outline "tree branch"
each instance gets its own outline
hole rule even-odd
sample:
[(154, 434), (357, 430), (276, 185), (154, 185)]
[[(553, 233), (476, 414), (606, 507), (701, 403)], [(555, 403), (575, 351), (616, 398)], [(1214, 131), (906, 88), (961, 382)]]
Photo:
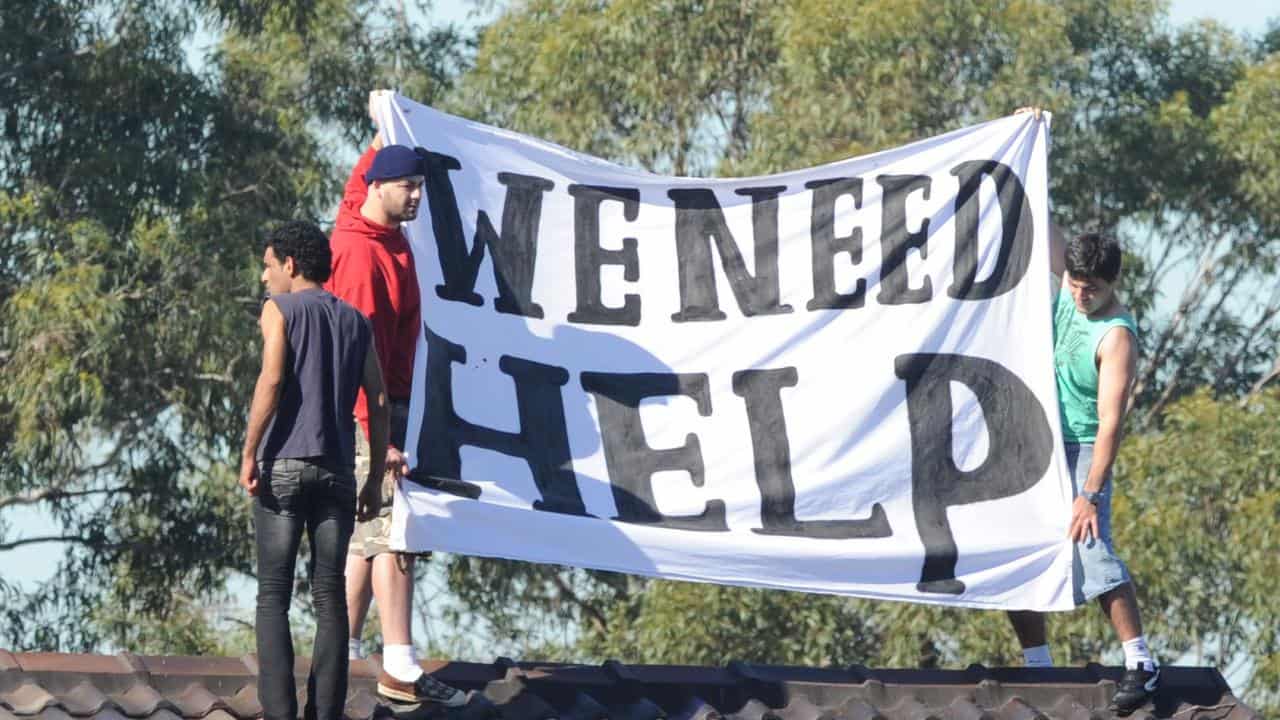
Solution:
[(254, 623), (232, 615), (222, 615), (218, 617), (223, 621), (236, 625), (243, 629), (252, 631), (255, 627)]
[[(1159, 398), (1146, 412), (1141, 425), (1147, 427), (1169, 402), (1177, 387), (1177, 382), (1186, 366), (1185, 360), (1177, 366), (1167, 381)], [(1200, 322), (1202, 328), (1207, 326), (1215, 320), (1228, 298), (1238, 285), (1240, 278), (1248, 266), (1242, 263), (1238, 265), (1234, 274), (1226, 284), (1220, 296), (1215, 304)], [(1195, 338), (1185, 355), (1193, 358), (1198, 351), (1207, 333), (1201, 332), (1196, 334)]]
[(1230, 373), (1244, 361), (1253, 342), (1261, 331), (1280, 313), (1280, 283), (1277, 283), (1262, 313), (1256, 322), (1251, 326), (1241, 342), (1239, 349), (1229, 360), (1223, 363), (1214, 379), (1214, 387), (1220, 389), (1226, 381)]
[(560, 574), (556, 573), (551, 575), (552, 582), (564, 597), (584, 611), (589, 617), (594, 628), (602, 635), (607, 632), (608, 624), (607, 618), (592, 604), (585, 601), (568, 585)]
[(121, 485), (112, 487), (72, 491), (64, 489), (60, 486), (50, 487), (35, 491), (0, 497), (0, 510), (16, 505), (29, 505), (61, 499), (128, 491), (128, 485)]
[(1129, 400), (1130, 409), (1144, 390), (1151, 384), (1165, 357), (1167, 351), (1195, 306), (1199, 303), (1211, 280), (1212, 270), (1215, 263), (1214, 255), (1222, 238), (1217, 238), (1204, 250), (1196, 276), (1184, 291), (1178, 307), (1169, 324), (1161, 334), (1159, 342), (1146, 363), (1135, 384)]
[(1261, 392), (1264, 387), (1271, 381), (1280, 376), (1280, 355), (1278, 355), (1269, 372), (1264, 375), (1257, 381), (1246, 396), (1239, 403), (1240, 407), (1246, 406), (1251, 399)]
[(0, 543), (0, 552), (11, 550), (28, 545), (52, 542), (68, 542), (86, 545), (90, 545), (89, 541), (82, 536), (70, 535), (50, 535), (48, 536), (37, 536), (15, 540), (10, 542)]
[(46, 67), (62, 63), (81, 56), (100, 51), (109, 47), (115, 43), (111, 43), (104, 45), (88, 45), (72, 50), (50, 55), (45, 55), (0, 74), (0, 82), (13, 77), (36, 72)]
[[(1147, 283), (1138, 295), (1140, 297), (1149, 297), (1154, 295), (1165, 273), (1165, 269), (1173, 253), (1176, 243), (1172, 241), (1172, 236), (1180, 235), (1191, 220), (1190, 216), (1185, 216), (1174, 230), (1167, 234), (1171, 237), (1164, 244), (1162, 253), (1149, 268)], [(1154, 238), (1156, 231), (1154, 223), (1146, 244), (1150, 245)], [(1157, 214), (1163, 212), (1157, 209)]]
[(258, 183), (255, 183), (236, 189), (228, 191), (218, 198), (219, 202), (225, 201), (232, 198), (240, 195), (256, 193), (260, 192)]

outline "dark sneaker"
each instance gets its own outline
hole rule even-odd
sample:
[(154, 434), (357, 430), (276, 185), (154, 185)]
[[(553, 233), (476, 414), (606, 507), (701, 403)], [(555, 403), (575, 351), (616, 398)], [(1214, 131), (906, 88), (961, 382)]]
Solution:
[(1143, 668), (1126, 670), (1119, 684), (1118, 689), (1111, 702), (1110, 711), (1122, 716), (1127, 716), (1145, 704), (1152, 698), (1158, 688), (1160, 676), (1159, 666), (1149, 669)]
[(467, 694), (463, 691), (441, 682), (425, 673), (412, 683), (399, 680), (382, 670), (379, 676), (377, 686), (377, 694), (380, 698), (399, 703), (435, 703), (448, 707), (457, 707), (467, 704)]

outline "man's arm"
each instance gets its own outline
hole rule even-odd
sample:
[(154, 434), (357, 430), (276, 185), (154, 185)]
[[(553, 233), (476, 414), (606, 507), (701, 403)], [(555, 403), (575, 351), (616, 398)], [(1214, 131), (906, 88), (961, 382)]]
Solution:
[(287, 355), (287, 340), (284, 318), (275, 302), (267, 300), (263, 306), (260, 322), (264, 342), (263, 346), (262, 367), (254, 390), (243, 449), (239, 481), (250, 495), (257, 495), (258, 471), (256, 461), (256, 454), (270, 422), (276, 411), (281, 393)]
[(376, 348), (371, 340), (366, 354), (361, 384), (368, 400), (368, 421), (370, 456), (369, 474), (363, 487), (362, 495), (357, 499), (357, 518), (363, 521), (376, 517), (381, 508), (381, 487), (385, 469), (387, 448), (390, 438), (389, 412), (383, 379)]
[[(1099, 367), (1099, 383), (1097, 401), (1098, 425), (1091, 462), (1084, 490), (1090, 492), (1100, 492), (1117, 455), (1128, 396), (1136, 374), (1137, 350), (1134, 335), (1122, 326), (1110, 330), (1104, 335), (1097, 352)], [(1081, 496), (1075, 499), (1070, 536), (1077, 541), (1098, 536), (1097, 509)]]
[(364, 176), (371, 166), (376, 152), (381, 146), (381, 135), (379, 134), (361, 156), (351, 172), (345, 186), (343, 198), (339, 213), (339, 220), (343, 213), (352, 212), (358, 214), (368, 194), (368, 187), (365, 181)]
[(368, 104), (367, 111), (370, 119), (374, 126), (379, 128), (371, 142), (371, 148), (376, 151), (382, 148), (384, 144), (384, 140), (379, 121), (374, 108), (375, 104), (381, 95), (388, 94), (392, 94), (393, 90), (381, 89), (370, 91), (368, 98)]
[(1126, 328), (1118, 327), (1108, 331), (1099, 345), (1098, 427), (1091, 466), (1085, 489), (1094, 492), (1101, 490), (1104, 479), (1111, 468), (1117, 453), (1128, 396), (1136, 373), (1137, 354), (1134, 337)]
[[(346, 184), (342, 203), (345, 208), (358, 213), (368, 194), (368, 188), (363, 176), (371, 166), (375, 153), (384, 146), (382, 131), (378, 130), (366, 150), (362, 155), (350, 174)], [(378, 120), (374, 113), (374, 103), (379, 93), (391, 92), (387, 90), (374, 90), (369, 95), (369, 102), (367, 110), (370, 118), (376, 126)]]

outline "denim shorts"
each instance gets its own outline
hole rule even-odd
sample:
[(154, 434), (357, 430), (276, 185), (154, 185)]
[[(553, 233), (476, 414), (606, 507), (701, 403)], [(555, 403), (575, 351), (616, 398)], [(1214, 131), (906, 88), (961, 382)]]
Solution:
[[(1100, 500), (1097, 506), (1099, 531), (1099, 536), (1075, 543), (1073, 558), (1073, 592), (1076, 604), (1082, 604), (1132, 580), (1124, 562), (1115, 554), (1111, 539), (1111, 517), (1112, 479), (1109, 472), (1100, 493)], [(1067, 443), (1065, 449), (1068, 470), (1074, 483), (1073, 496), (1078, 495), (1087, 481), (1093, 453), (1093, 444), (1075, 444)]]

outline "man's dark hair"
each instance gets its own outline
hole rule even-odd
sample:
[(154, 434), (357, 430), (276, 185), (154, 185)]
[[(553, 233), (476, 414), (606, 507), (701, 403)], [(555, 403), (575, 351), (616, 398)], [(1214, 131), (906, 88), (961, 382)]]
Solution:
[(1065, 249), (1065, 263), (1068, 273), (1075, 278), (1093, 278), (1112, 283), (1119, 277), (1122, 261), (1122, 255), (1119, 243), (1115, 238), (1095, 233), (1088, 233), (1077, 236), (1068, 242)]
[(266, 247), (271, 248), (277, 259), (283, 263), (287, 257), (292, 257), (299, 272), (304, 278), (313, 282), (322, 283), (329, 279), (331, 271), (332, 255), (328, 239), (315, 223), (301, 220), (293, 220), (273, 228), (268, 235), (265, 243)]

